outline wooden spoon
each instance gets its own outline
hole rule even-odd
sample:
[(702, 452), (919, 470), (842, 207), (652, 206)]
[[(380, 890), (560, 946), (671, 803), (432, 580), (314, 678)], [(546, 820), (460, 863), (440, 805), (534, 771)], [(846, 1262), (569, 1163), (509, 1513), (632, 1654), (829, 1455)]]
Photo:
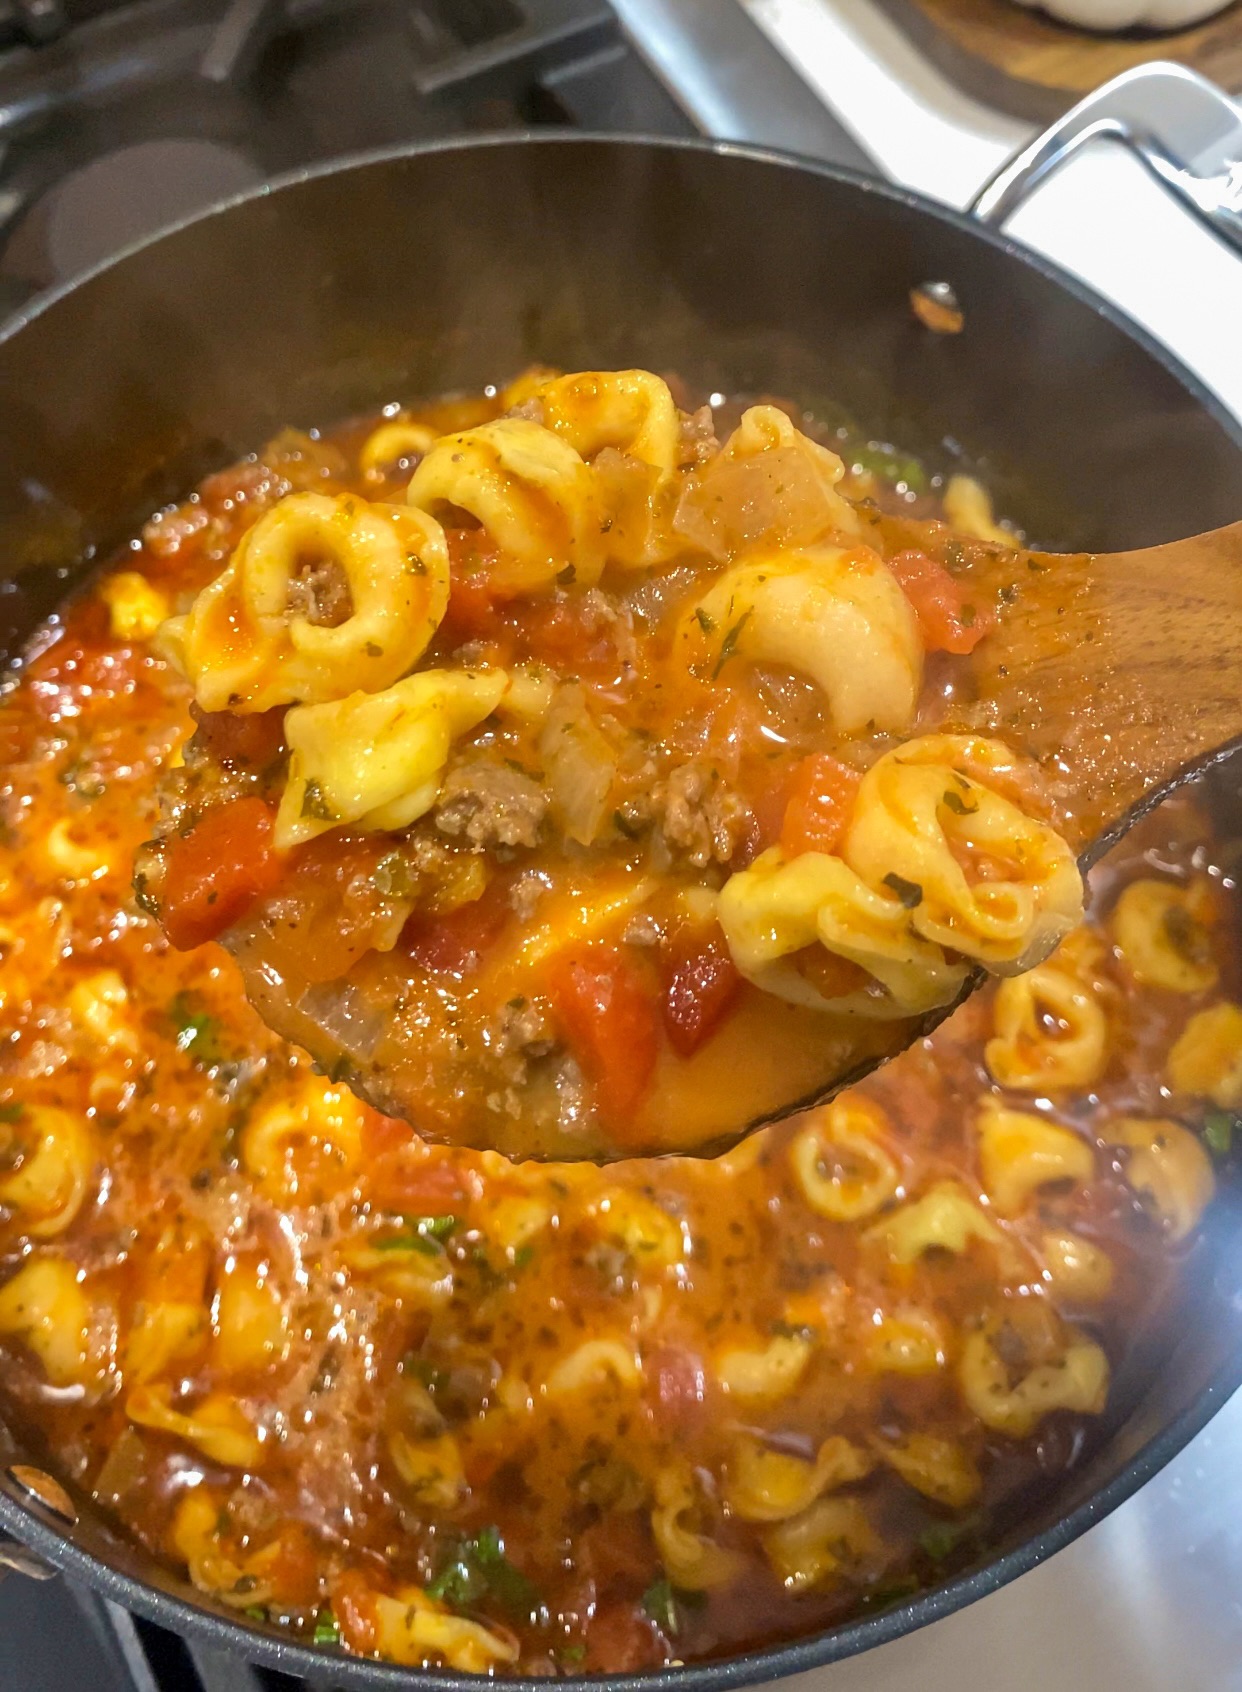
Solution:
[[(1242, 521), (1220, 530), (1154, 548), (1103, 555), (1062, 555), (997, 549), (973, 572), (1000, 600), (1015, 606), (974, 655), (976, 683), (997, 735), (1039, 759), (1063, 786), (1063, 832), (1087, 869), (1139, 818), (1179, 786), (1242, 744)], [(1031, 578), (1045, 572), (1056, 592), (1029, 592)]]
[[(1055, 555), (971, 544), (965, 573), (979, 602), (999, 605), (998, 625), (976, 649), (956, 697), (970, 726), (1039, 759), (1057, 788), (1062, 829), (1086, 869), (1136, 820), (1177, 786), (1242, 744), (1242, 527), (1242, 522), (1217, 532), (1153, 549), (1108, 555)], [(940, 1023), (986, 977), (974, 974), (956, 1001), (923, 1017), (893, 1021), (835, 1018), (788, 1006), (779, 1052), (773, 1046), (758, 1065), (753, 1041), (770, 1037), (737, 1027), (710, 1075), (690, 1064), (619, 1136), (581, 1122), (561, 1123), (554, 1100), (471, 1118), (445, 1129), (424, 1110), (429, 1086), (441, 1062), (423, 1021), (406, 1019), (384, 975), (391, 955), (366, 959), (350, 977), (300, 989), (277, 966), (269, 930), (260, 924), (232, 929), (223, 938), (241, 965), (251, 999), (274, 1031), (308, 1048), (324, 1068), (392, 1115), (408, 1115), (425, 1133), (513, 1156), (597, 1160), (667, 1151), (715, 1154), (761, 1125), (823, 1100), (863, 1077)], [(877, 517), (889, 549), (944, 540), (945, 529)], [(754, 1075), (763, 1068), (767, 1090), (756, 1109)]]

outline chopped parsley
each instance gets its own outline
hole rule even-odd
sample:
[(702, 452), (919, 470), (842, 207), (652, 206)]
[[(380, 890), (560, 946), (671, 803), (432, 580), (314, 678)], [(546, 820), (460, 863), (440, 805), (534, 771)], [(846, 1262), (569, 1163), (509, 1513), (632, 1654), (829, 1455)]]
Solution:
[(193, 996), (183, 990), (174, 997), (169, 1010), (170, 1017), (177, 1030), (176, 1037), (177, 1048), (188, 1055), (197, 1066), (206, 1069), (216, 1068), (225, 1060), (220, 1044), (220, 1024), (217, 1018), (197, 1007)]
[(459, 1219), (453, 1215), (404, 1218), (406, 1227), (404, 1231), (375, 1242), (375, 1249), (382, 1252), (395, 1251), (416, 1251), (426, 1255), (440, 1255), (443, 1251), (442, 1241), (458, 1226)]
[(1242, 1124), (1239, 1117), (1226, 1111), (1215, 1111), (1205, 1116), (1203, 1123), (1203, 1137), (1210, 1150), (1217, 1156), (1223, 1158), (1228, 1156), (1232, 1149), (1234, 1135)]
[(943, 1562), (972, 1529), (970, 1523), (947, 1521), (930, 1523), (920, 1534), (918, 1543), (926, 1556), (934, 1563)]
[(326, 1604), (319, 1612), (313, 1630), (313, 1642), (317, 1645), (340, 1644), (340, 1628), (331, 1606)]
[(873, 442), (863, 446), (848, 448), (848, 455), (854, 467), (866, 471), (895, 486), (903, 483), (912, 492), (921, 493), (927, 490), (927, 477), (921, 463), (915, 458), (898, 454), (892, 448)]
[(324, 796), (321, 784), (313, 778), (306, 781), (304, 788), (300, 815), (305, 818), (326, 822), (335, 822), (339, 820), (337, 814), (331, 807)]
[(652, 1583), (643, 1595), (642, 1604), (644, 1611), (668, 1638), (676, 1638), (682, 1626), (682, 1614), (684, 1610), (701, 1608), (705, 1600), (701, 1592), (677, 1588), (664, 1576)]
[(1162, 926), (1168, 942), (1181, 958), (1192, 964), (1203, 964), (1211, 961), (1211, 949), (1207, 933), (1203, 926), (1181, 904), (1170, 904), (1163, 913)]
[(741, 633), (752, 613), (749, 607), (741, 616), (725, 633), (712, 680), (718, 678), (722, 670), (735, 650)]
[(704, 633), (709, 635), (714, 632), (716, 625), (711, 615), (702, 606), (695, 609), (694, 615)]
[(455, 1552), (426, 1589), (427, 1595), (456, 1609), (473, 1609), (485, 1598), (490, 1598), (514, 1621), (534, 1621), (542, 1608), (536, 1587), (505, 1557), (503, 1541), (496, 1526), (489, 1526), (474, 1537), (460, 1542)]
[(979, 808), (978, 804), (968, 805), (958, 793), (952, 790), (946, 790), (943, 795), (943, 803), (951, 811), (960, 816), (976, 814)]
[(907, 880), (893, 871), (883, 877), (883, 884), (896, 894), (902, 905), (908, 909), (915, 909), (923, 900), (923, 889), (920, 884)]

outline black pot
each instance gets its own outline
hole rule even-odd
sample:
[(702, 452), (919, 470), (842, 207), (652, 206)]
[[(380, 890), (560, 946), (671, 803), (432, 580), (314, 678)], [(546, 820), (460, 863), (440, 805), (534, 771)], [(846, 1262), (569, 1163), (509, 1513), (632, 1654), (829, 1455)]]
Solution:
[[(782, 394), (824, 414), (829, 405), (941, 468), (963, 463), (982, 472), (1001, 506), (1046, 547), (1107, 549), (1157, 543), (1236, 520), (1242, 512), (1242, 429), (1166, 352), (1097, 297), (1017, 245), (918, 197), (833, 170), (734, 147), (541, 135), (432, 147), (314, 171), (175, 229), (40, 304), (0, 333), (0, 640), (13, 649), (82, 565), (131, 533), (150, 511), (287, 424), (308, 427), (409, 395), (479, 387), (538, 359), (570, 368), (640, 365), (679, 372), (698, 388)], [(978, 1569), (874, 1617), (761, 1653), (608, 1683), (637, 1688), (656, 1679), (681, 1692), (757, 1682), (835, 1660), (918, 1627), (986, 1593), (1058, 1550), (1129, 1495), (1183, 1447), (1242, 1379), (1242, 1234), (1235, 1200), (1226, 1191), (1187, 1267), (1173, 1351), (1140, 1344), (1117, 1380), (1109, 1415), (1079, 1467), (1028, 1512)], [(0, 1528), (39, 1557), (165, 1626), (288, 1670), (347, 1685), (411, 1685), (410, 1672), (293, 1644), (209, 1602), (157, 1566), (84, 1498), (72, 1528), (33, 1502), (5, 1473), (0, 1478)], [(966, 314), (961, 335), (933, 335), (910, 312), (909, 290), (931, 279), (950, 281)], [(55, 1459), (0, 1425), (0, 1467)], [(460, 1692), (469, 1676), (420, 1672), (420, 1686)]]

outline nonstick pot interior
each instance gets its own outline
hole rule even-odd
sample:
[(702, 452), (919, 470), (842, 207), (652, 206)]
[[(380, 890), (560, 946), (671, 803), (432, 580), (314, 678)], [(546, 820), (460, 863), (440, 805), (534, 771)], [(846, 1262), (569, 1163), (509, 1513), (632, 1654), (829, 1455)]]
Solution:
[[(571, 368), (639, 365), (679, 374), (702, 390), (782, 395), (921, 454), (938, 470), (962, 463), (984, 476), (1002, 508), (1049, 548), (1122, 548), (1174, 539), (1242, 516), (1242, 433), (1204, 389), (1103, 303), (1013, 245), (921, 200), (826, 169), (730, 147), (547, 136), (454, 144), (332, 168), (243, 200), (145, 245), (0, 332), (0, 644), (12, 651), (84, 564), (129, 534), (152, 510), (287, 424), (309, 428), (393, 400), (498, 382), (534, 360)], [(757, 1682), (843, 1656), (934, 1619), (1038, 1562), (1116, 1504), (1177, 1451), (1242, 1378), (1242, 1272), (1236, 1199), (1226, 1193), (1188, 1266), (1174, 1351), (1140, 1340), (1100, 1436), (1062, 1486), (1034, 1499), (980, 1569), (878, 1616), (775, 1650), (663, 1673), (658, 1679), (689, 1689)], [(0, 1475), (0, 1528), (124, 1603), (174, 1628), (209, 1633), (217, 1644), (340, 1684), (410, 1682), (403, 1671), (291, 1645), (190, 1593), (82, 1499), (78, 1525), (66, 1531)], [(909, 311), (909, 290), (931, 279), (951, 281), (966, 314), (960, 336), (934, 336)], [(17, 1460), (49, 1461), (34, 1437), (0, 1427), (0, 1470)], [(1226, 765), (1215, 787), (1230, 827), (1242, 831), (1237, 775)], [(431, 1672), (419, 1685), (458, 1689), (468, 1677)]]

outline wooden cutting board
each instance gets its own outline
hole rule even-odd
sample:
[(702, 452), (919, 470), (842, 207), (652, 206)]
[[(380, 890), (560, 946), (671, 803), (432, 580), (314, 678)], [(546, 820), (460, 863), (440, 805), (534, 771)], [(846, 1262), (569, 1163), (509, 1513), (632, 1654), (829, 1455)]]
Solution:
[(879, 6), (957, 86), (980, 101), (1015, 115), (1044, 123), (1061, 114), (1085, 94), (1124, 70), (1152, 60), (1174, 60), (1201, 72), (1232, 94), (1242, 91), (1242, 0), (1199, 25), (1169, 33), (1129, 31), (1122, 35), (1098, 35), (1066, 25), (1006, 0), (875, 0)]

